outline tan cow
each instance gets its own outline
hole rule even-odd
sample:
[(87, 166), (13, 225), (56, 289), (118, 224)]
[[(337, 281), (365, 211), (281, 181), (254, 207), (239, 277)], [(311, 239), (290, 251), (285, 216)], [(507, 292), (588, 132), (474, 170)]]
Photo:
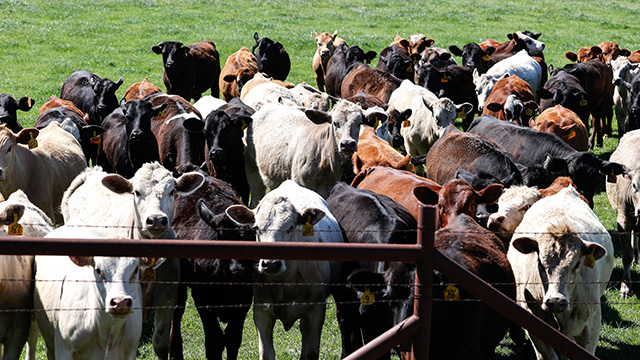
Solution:
[(252, 79), (259, 69), (256, 57), (248, 48), (242, 46), (242, 48), (229, 56), (226, 61), (223, 69), (222, 69), (219, 81), (219, 86), (224, 100), (228, 102), (234, 97), (238, 97), (243, 86), (247, 82)]
[(352, 162), (354, 175), (367, 168), (374, 166), (382, 166), (391, 167), (396, 169), (414, 171), (415, 169), (411, 163), (411, 155), (404, 156), (396, 150), (386, 141), (376, 136), (376, 130), (366, 125), (359, 137), (358, 144), (358, 151), (352, 155)]
[[(40, 131), (33, 129), (25, 129), (16, 135), (11, 132), (4, 124), (0, 126), (0, 193), (6, 198), (18, 189), (22, 189), (33, 203), (41, 209), (56, 223), (62, 223), (62, 218), (57, 210), (60, 204), (64, 192), (72, 181), (86, 166), (85, 156), (79, 143), (72, 135), (62, 129), (59, 123), (53, 122)], [(33, 137), (37, 143), (37, 147), (30, 149), (28, 145)]]
[(318, 34), (314, 29), (314, 36), (317, 46), (317, 50), (314, 54), (312, 64), (317, 88), (321, 91), (325, 91), (325, 82), (324, 78), (326, 73), (327, 65), (335, 50), (335, 47), (347, 42), (337, 36), (338, 31), (337, 30), (332, 34), (325, 32)]
[(546, 109), (535, 119), (529, 120), (529, 126), (534, 129), (543, 132), (553, 133), (557, 135), (573, 148), (579, 151), (588, 151), (588, 132), (584, 124), (576, 113), (560, 105), (557, 105)]

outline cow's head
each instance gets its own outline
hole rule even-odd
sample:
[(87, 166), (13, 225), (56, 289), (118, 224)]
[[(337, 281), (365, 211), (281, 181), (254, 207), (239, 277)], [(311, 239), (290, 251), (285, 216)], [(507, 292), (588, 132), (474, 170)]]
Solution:
[(540, 191), (535, 188), (526, 186), (513, 186), (515, 187), (506, 188), (498, 200), (498, 212), (489, 215), (488, 228), (495, 233), (499, 238), (508, 243), (512, 236), (513, 232), (522, 220), (526, 211), (530, 208), (532, 204), (539, 200), (541, 197)]
[(163, 65), (166, 72), (171, 73), (178, 73), (183, 69), (189, 58), (190, 47), (184, 46), (183, 43), (174, 41), (166, 41), (152, 47), (152, 51), (157, 54), (161, 54), (163, 58)]
[(571, 311), (571, 296), (574, 292), (576, 287), (580, 286), (579, 281), (579, 275), (582, 269), (585, 256), (592, 256), (597, 261), (608, 253), (604, 247), (594, 242), (589, 242), (582, 239), (572, 225), (567, 223), (553, 223), (544, 231), (534, 234), (515, 234), (511, 244), (514, 250), (526, 254), (536, 254), (538, 264), (537, 269), (546, 291), (541, 306), (544, 311), (556, 314)]
[(171, 226), (174, 213), (174, 196), (175, 192), (189, 193), (199, 188), (205, 179), (202, 174), (194, 172), (184, 174), (176, 179), (168, 170), (158, 163), (146, 163), (137, 171), (132, 179), (128, 180), (119, 175), (109, 174), (103, 178), (102, 184), (110, 190), (119, 194), (131, 193), (134, 206), (134, 228), (141, 233), (142, 238), (169, 238), (173, 237)]
[(597, 46), (590, 47), (584, 47), (580, 48), (577, 54), (573, 52), (569, 51), (564, 54), (567, 59), (574, 62), (578, 62), (578, 63), (587, 61), (593, 59), (599, 59), (604, 61), (603, 53), (601, 48)]
[(627, 112), (625, 122), (625, 133), (633, 130), (640, 129), (640, 78), (637, 74), (630, 83), (620, 78), (616, 78), (613, 82), (614, 85), (625, 88), (627, 92), (627, 97), (626, 108)]
[[(551, 101), (552, 105), (560, 105), (575, 112), (585, 124), (588, 121), (590, 112), (589, 111), (590, 98), (588, 93), (580, 87), (574, 86), (563, 86), (561, 87), (555, 87), (548, 89), (544, 88), (536, 90), (536, 94), (542, 99)], [(567, 74), (565, 76), (575, 78), (571, 75)]]
[(95, 94), (94, 99), (94, 105), (97, 111), (100, 121), (116, 109), (120, 105), (116, 96), (116, 92), (123, 82), (123, 78), (121, 76), (117, 82), (115, 82), (106, 78), (102, 78), (93, 84), (93, 90)]
[(473, 71), (473, 80), (476, 87), (476, 93), (478, 97), (478, 110), (481, 112), (485, 105), (485, 103), (495, 85), (499, 80), (508, 78), (511, 74), (507, 73), (501, 75), (497, 75), (485, 74), (480, 75), (476, 68)]
[(459, 114), (463, 113), (465, 116), (473, 110), (473, 106), (469, 103), (466, 102), (456, 106), (449, 98), (441, 98), (434, 100), (432, 100), (425, 96), (424, 96), (414, 98), (413, 102), (420, 101), (431, 111), (437, 130), (438, 136), (441, 136), (447, 126), (454, 123)]
[(341, 48), (345, 54), (345, 57), (348, 65), (354, 64), (356, 62), (364, 62), (369, 63), (376, 57), (377, 53), (374, 51), (369, 51), (365, 53), (362, 48), (357, 45), (353, 45), (348, 48), (346, 45)]
[[(19, 160), (21, 155), (17, 154), (17, 152), (27, 150), (27, 147), (22, 145), (27, 145), (31, 139), (36, 139), (39, 133), (38, 129), (30, 128), (21, 130), (18, 134), (14, 134), (5, 124), (0, 124), (0, 181), (4, 181), (8, 178), (13, 181), (13, 172), (16, 171), (16, 165)], [(21, 145), (22, 148), (18, 149)]]
[(254, 32), (254, 39), (257, 43), (252, 47), (252, 52), (255, 56), (258, 64), (259, 71), (272, 75), (271, 71), (274, 67), (278, 66), (277, 63), (282, 61), (282, 57), (286, 52), (283, 46), (280, 42), (276, 42), (267, 37), (259, 38), (258, 33)]
[(125, 119), (125, 127), (127, 136), (128, 154), (129, 160), (133, 166), (137, 168), (141, 166), (144, 162), (150, 160), (143, 157), (148, 147), (157, 149), (157, 141), (151, 129), (151, 120), (167, 107), (167, 103), (162, 104), (155, 107), (148, 101), (144, 100), (134, 100), (124, 103), (121, 108)]
[(231, 161), (235, 157), (244, 152), (244, 147), (242, 139), (244, 134), (243, 130), (251, 124), (252, 118), (248, 116), (231, 117), (221, 110), (215, 110), (206, 117), (205, 122), (205, 134), (206, 142), (205, 153), (208, 170), (211, 174), (215, 174), (221, 171), (231, 171), (228, 167), (235, 166)]
[(420, 57), (417, 53), (410, 57), (409, 53), (403, 48), (397, 45), (393, 45), (386, 51), (384, 55), (380, 53), (380, 59), (386, 66), (388, 72), (401, 79), (413, 79), (414, 67), (414, 60), (418, 61)]
[(404, 146), (404, 139), (401, 133), (402, 127), (410, 125), (409, 118), (411, 117), (412, 111), (410, 108), (401, 111), (394, 109), (389, 110), (388, 128), (389, 136), (389, 142), (393, 148), (397, 149)]
[(5, 124), (12, 131), (16, 133), (23, 129), (23, 128), (17, 120), (17, 110), (25, 111), (29, 111), (34, 104), (34, 100), (28, 97), (23, 97), (17, 101), (9, 95), (5, 94), (0, 94), (0, 123)]
[(490, 46), (483, 50), (477, 43), (470, 43), (464, 45), (462, 49), (461, 49), (454, 45), (449, 47), (449, 51), (454, 55), (462, 57), (462, 65), (473, 69), (477, 69), (481, 74), (486, 72), (490, 66), (491, 60), (490, 56), (495, 52), (495, 47)]
[(334, 141), (340, 153), (345, 156), (350, 158), (353, 153), (357, 150), (357, 143), (359, 136), (360, 126), (363, 122), (363, 112), (360, 106), (345, 100), (340, 100), (333, 108), (330, 113), (314, 110), (305, 110), (305, 115), (316, 124), (331, 123), (332, 127), (331, 133)]
[(326, 32), (319, 34), (314, 30), (314, 37), (316, 42), (317, 48), (317, 52), (320, 56), (324, 63), (328, 62), (329, 59), (333, 54), (335, 50), (334, 41), (338, 33), (337, 29), (332, 35)]
[[(542, 34), (540, 33), (537, 34), (538, 37), (528, 36), (533, 35), (532, 33), (527, 31), (528, 32), (519, 32), (515, 33), (520, 40), (524, 42), (527, 52), (531, 56), (541, 56), (546, 44), (536, 39)], [(508, 37), (511, 39), (513, 36), (513, 34), (509, 34)]]

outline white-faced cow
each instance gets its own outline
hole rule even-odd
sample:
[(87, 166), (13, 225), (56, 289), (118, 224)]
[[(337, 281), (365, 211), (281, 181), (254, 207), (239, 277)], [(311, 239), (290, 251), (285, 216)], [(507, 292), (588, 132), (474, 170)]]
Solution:
[(308, 110), (304, 111), (281, 105), (270, 105), (253, 114), (253, 122), (247, 133), (247, 145), (245, 163), (252, 196), (252, 204), (256, 203), (264, 196), (265, 186), (274, 189), (286, 180), (290, 179), (301, 185), (317, 192), (323, 197), (327, 197), (331, 189), (342, 176), (342, 164), (350, 159), (352, 154), (356, 151), (360, 126), (363, 121), (363, 113), (360, 107), (347, 101), (340, 101), (335, 105), (330, 113)]
[[(172, 226), (174, 211), (174, 193), (179, 192), (189, 193), (202, 185), (203, 177), (200, 173), (187, 173), (176, 179), (166, 169), (156, 162), (144, 164), (129, 181), (119, 175), (105, 173), (99, 167), (88, 169), (77, 177), (66, 192), (61, 206), (65, 219), (76, 218), (83, 224), (99, 230), (112, 237), (126, 239), (169, 239), (174, 237)], [(155, 352), (161, 358), (166, 358), (169, 350), (169, 337), (173, 308), (177, 302), (177, 283), (161, 284), (153, 283), (143, 290), (145, 295), (144, 306), (161, 306), (155, 313), (155, 328), (153, 342)], [(179, 280), (179, 263), (177, 259), (169, 259), (158, 269), (156, 280), (164, 282), (175, 282)]]
[(115, 109), (119, 106), (115, 93), (123, 82), (122, 76), (116, 83), (106, 78), (102, 78), (97, 75), (84, 70), (77, 70), (66, 79), (62, 86), (60, 98), (66, 100), (72, 101), (80, 110), (89, 115), (89, 124), (96, 125), (100, 125), (103, 119)]
[[(515, 231), (507, 255), (513, 269), (517, 286), (517, 300), (520, 305), (554, 327), (559, 327), (560, 331), (591, 353), (595, 353), (602, 320), (600, 300), (606, 288), (613, 269), (613, 247), (609, 233), (586, 203), (581, 199), (573, 187), (568, 187), (556, 194), (540, 200), (532, 205)], [(536, 337), (529, 335), (539, 359), (557, 359), (561, 356), (551, 347)]]
[[(254, 321), (258, 331), (261, 360), (275, 360), (275, 354), (273, 346), (273, 327), (279, 318), (287, 332), (299, 318), (301, 319), (302, 347), (300, 359), (310, 360), (319, 358), (320, 337), (325, 316), (325, 300), (329, 293), (329, 286), (320, 284), (329, 284), (336, 279), (341, 270), (342, 262), (330, 261), (306, 261), (261, 259), (258, 264), (258, 272), (254, 279)], [(340, 227), (322, 197), (318, 194), (302, 187), (292, 181), (286, 181), (265, 196), (254, 210), (241, 205), (235, 205), (226, 209), (227, 215), (239, 224), (257, 227), (256, 238), (257, 242), (303, 242), (340, 243), (344, 241)], [(260, 283), (276, 283), (270, 285)]]

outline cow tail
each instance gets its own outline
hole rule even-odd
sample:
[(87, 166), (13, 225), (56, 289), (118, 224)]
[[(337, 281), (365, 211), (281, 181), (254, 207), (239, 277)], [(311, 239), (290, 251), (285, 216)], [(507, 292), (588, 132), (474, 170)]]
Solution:
[(355, 177), (351, 184), (352, 187), (357, 187), (364, 179), (367, 176), (377, 168), (375, 167), (369, 167), (359, 172)]

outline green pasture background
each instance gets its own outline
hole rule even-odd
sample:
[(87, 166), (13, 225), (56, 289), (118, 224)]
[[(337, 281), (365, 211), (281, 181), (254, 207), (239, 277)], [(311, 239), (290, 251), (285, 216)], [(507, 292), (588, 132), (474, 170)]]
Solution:
[[(304, 82), (315, 85), (311, 65), (315, 44), (311, 33), (338, 30), (341, 37), (368, 50), (380, 51), (398, 35), (406, 37), (417, 32), (435, 39), (435, 46), (444, 47), (482, 41), (490, 37), (504, 42), (508, 33), (527, 29), (542, 34), (540, 39), (547, 44), (545, 52), (547, 63), (559, 66), (565, 65), (564, 52), (598, 44), (604, 40), (614, 41), (633, 51), (640, 48), (640, 2), (632, 1), (448, 1), (337, 0), (331, 1), (210, 1), (98, 0), (34, 1), (1, 0), (0, 5), (0, 91), (16, 98), (30, 95), (37, 103), (28, 113), (19, 112), (18, 119), (24, 125), (32, 125), (36, 120), (39, 108), (52, 95), (59, 95), (61, 86), (67, 76), (79, 68), (115, 80), (123, 76), (124, 84), (117, 94), (120, 98), (128, 86), (145, 78), (163, 88), (161, 57), (150, 50), (161, 41), (174, 40), (188, 44), (208, 39), (215, 41), (223, 63), (227, 56), (244, 46), (252, 48), (254, 31), (283, 43), (291, 56), (292, 68), (288, 80), (295, 83)], [(618, 281), (621, 277), (620, 251), (616, 250), (617, 261), (610, 288), (603, 299), (604, 324), (597, 355), (604, 359), (637, 359), (640, 353), (640, 307), (636, 296), (623, 301), (617, 294)], [(188, 359), (204, 359), (203, 338), (199, 322), (192, 303), (189, 314), (182, 323), (188, 340), (185, 346)], [(323, 359), (339, 359), (340, 342), (333, 307), (329, 306), (321, 353)], [(293, 359), (299, 356), (299, 331), (285, 333), (279, 325), (276, 337), (279, 359)], [(596, 200), (595, 210), (609, 231), (616, 231), (615, 216), (607, 200), (602, 178)], [(257, 338), (250, 315), (247, 320), (241, 359), (257, 359)], [(517, 358), (518, 350), (506, 340), (497, 353), (499, 359)], [(605, 147), (594, 152), (603, 159), (608, 159), (617, 144), (616, 137), (605, 140)], [(145, 336), (138, 358), (154, 359), (149, 338)], [(45, 358), (43, 347), (40, 343), (38, 358)], [(611, 233), (615, 246), (619, 249), (617, 234)], [(634, 279), (640, 279), (635, 267)]]

